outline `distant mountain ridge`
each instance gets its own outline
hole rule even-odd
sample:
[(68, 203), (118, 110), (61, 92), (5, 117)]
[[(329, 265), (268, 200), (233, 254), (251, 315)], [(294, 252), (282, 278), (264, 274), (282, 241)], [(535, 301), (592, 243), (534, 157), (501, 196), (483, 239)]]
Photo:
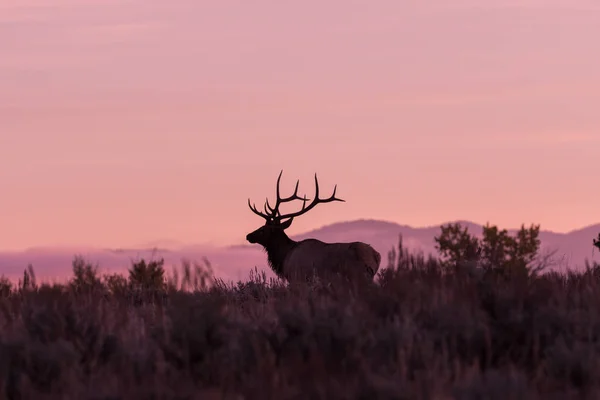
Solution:
[[(205, 258), (209, 260), (217, 277), (234, 281), (247, 279), (249, 271), (255, 267), (266, 271), (269, 276), (274, 276), (266, 265), (266, 255), (260, 246), (245, 244), (219, 247), (205, 244), (184, 244), (178, 241), (163, 239), (134, 248), (103, 249), (86, 246), (78, 249), (71, 247), (36, 247), (20, 252), (0, 252), (0, 273), (12, 278), (21, 276), (25, 267), (31, 263), (40, 278), (61, 280), (71, 275), (71, 262), (75, 254), (81, 254), (88, 260), (99, 265), (102, 272), (125, 272), (132, 260), (143, 258), (164, 258), (167, 267), (181, 264), (182, 258), (202, 263)], [(413, 227), (388, 221), (369, 219), (360, 219), (329, 224), (309, 231), (290, 236), (295, 240), (314, 238), (327, 242), (344, 242), (361, 241), (371, 244), (382, 256), (382, 267), (386, 266), (388, 252), (393, 248), (397, 248), (399, 235), (403, 235), (403, 244), (412, 251), (421, 251), (426, 255), (430, 253), (436, 255), (434, 237), (440, 233), (440, 225), (421, 227)], [(597, 237), (600, 230), (600, 223), (563, 233), (559, 233), (546, 230), (540, 230), (542, 251), (556, 249), (555, 260), (562, 268), (574, 268), (583, 267), (585, 259), (600, 261), (599, 251), (593, 252), (592, 239)], [(483, 225), (459, 219), (460, 224), (467, 227), (469, 232), (477, 236), (481, 236)], [(518, 229), (508, 229), (512, 234)]]
[[(421, 251), (426, 255), (430, 253), (436, 255), (435, 242), (434, 237), (439, 235), (441, 226), (450, 223), (459, 223), (475, 236), (481, 237), (484, 225), (464, 220), (456, 220), (433, 226), (415, 227), (382, 220), (366, 219), (338, 222), (320, 227), (310, 231), (290, 236), (295, 240), (302, 240), (308, 238), (314, 238), (328, 242), (345, 242), (359, 240), (370, 244), (381, 253), (383, 261), (390, 250), (397, 247), (399, 235), (403, 235), (403, 244), (413, 251)], [(540, 229), (541, 251), (557, 249), (554, 260), (565, 267), (583, 266), (585, 259), (598, 258), (598, 254), (593, 252), (592, 239), (598, 236), (600, 232), (600, 223), (563, 233)], [(510, 234), (517, 232), (520, 227), (507, 229)], [(251, 245), (243, 245), (236, 248), (251, 248)], [(501, 225), (499, 229), (505, 229)]]

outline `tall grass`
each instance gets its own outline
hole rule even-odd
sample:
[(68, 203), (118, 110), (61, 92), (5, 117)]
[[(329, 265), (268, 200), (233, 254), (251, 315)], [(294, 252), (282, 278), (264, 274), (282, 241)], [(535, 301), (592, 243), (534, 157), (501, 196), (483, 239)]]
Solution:
[(463, 399), (541, 399), (600, 398), (600, 264), (588, 265), (585, 271), (576, 273), (507, 276), (495, 274), (475, 274), (459, 269), (443, 270), (436, 259), (413, 255), (400, 245), (374, 284), (350, 287), (314, 283), (289, 285), (253, 270), (249, 281), (234, 283), (211, 279), (208, 265), (185, 264), (182, 273), (166, 278), (159, 291), (133, 285), (126, 277), (92, 277), (93, 266), (79, 263), (79, 274), (67, 284), (38, 284), (31, 268), (16, 287), (0, 280), (0, 397), (11, 399)]

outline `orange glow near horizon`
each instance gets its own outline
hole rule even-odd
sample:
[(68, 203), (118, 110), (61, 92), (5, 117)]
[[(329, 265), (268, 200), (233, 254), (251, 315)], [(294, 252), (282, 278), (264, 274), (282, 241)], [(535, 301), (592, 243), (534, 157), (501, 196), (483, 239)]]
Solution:
[(266, 196), (274, 197), (276, 176), (283, 168), (282, 189), (291, 191), (298, 178), (301, 192), (313, 197), (313, 174), (317, 172), (323, 195), (329, 195), (335, 183), (345, 203), (323, 204), (293, 222), (292, 234), (338, 221), (374, 218), (422, 227), (460, 219), (512, 228), (538, 222), (545, 229), (564, 232), (600, 222), (598, 168), (600, 141), (600, 4), (595, 0), (502, 1), (449, 3), (444, 0), (401, 2), (393, 0), (282, 3), (274, 0), (200, 2), (193, 0), (26, 0), (0, 3), (0, 251), (55, 245), (128, 247), (157, 240), (173, 240), (189, 243), (231, 244), (244, 242), (245, 235), (264, 222), (248, 210), (247, 197), (261, 207)]

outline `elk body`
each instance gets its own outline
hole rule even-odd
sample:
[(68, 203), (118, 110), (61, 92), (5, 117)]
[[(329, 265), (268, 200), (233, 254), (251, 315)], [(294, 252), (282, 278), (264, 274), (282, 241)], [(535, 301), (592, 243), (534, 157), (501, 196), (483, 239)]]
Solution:
[[(309, 279), (314, 276), (326, 281), (330, 280), (335, 277), (342, 277), (352, 281), (363, 280), (372, 281), (379, 268), (381, 258), (380, 254), (369, 245), (361, 242), (339, 243), (326, 243), (316, 239), (307, 239), (300, 241), (294, 241), (287, 236), (285, 229), (289, 228), (294, 218), (306, 213), (318, 204), (344, 200), (335, 197), (336, 185), (332, 195), (326, 199), (320, 199), (318, 181), (315, 173), (315, 197), (307, 207), (306, 203), (309, 199), (299, 197), (297, 193), (299, 181), (297, 181), (294, 194), (285, 198), (281, 198), (279, 187), (282, 171), (277, 180), (277, 199), (275, 204), (272, 208), (267, 198), (264, 208), (264, 213), (260, 211), (248, 201), (248, 205), (253, 212), (266, 220), (265, 225), (248, 234), (246, 238), (250, 243), (262, 245), (266, 251), (269, 265), (276, 274), (289, 282)], [(303, 202), (301, 210), (292, 213), (282, 214), (279, 209), (280, 205), (294, 200), (299, 200)]]

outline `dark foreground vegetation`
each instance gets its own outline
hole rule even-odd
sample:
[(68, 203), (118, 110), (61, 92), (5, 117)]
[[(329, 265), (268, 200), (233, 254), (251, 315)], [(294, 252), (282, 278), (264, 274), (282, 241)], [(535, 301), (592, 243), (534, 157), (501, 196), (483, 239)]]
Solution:
[(492, 227), (477, 241), (459, 226), (444, 226), (438, 240), (441, 260), (409, 254), (401, 244), (390, 254), (389, 265), (382, 269), (375, 284), (357, 287), (312, 283), (288, 285), (253, 272), (249, 281), (230, 284), (212, 279), (209, 266), (184, 265), (182, 272), (167, 279), (161, 261), (133, 263), (128, 277), (113, 275), (100, 277), (95, 267), (79, 257), (73, 261), (73, 278), (66, 284), (38, 284), (32, 269), (27, 269), (22, 280), (14, 286), (5, 280), (0, 283), (0, 399), (478, 399), (543, 399), (600, 398), (600, 265), (594, 263), (578, 273), (542, 273), (542, 264), (535, 262), (537, 228), (523, 229), (514, 239)]

